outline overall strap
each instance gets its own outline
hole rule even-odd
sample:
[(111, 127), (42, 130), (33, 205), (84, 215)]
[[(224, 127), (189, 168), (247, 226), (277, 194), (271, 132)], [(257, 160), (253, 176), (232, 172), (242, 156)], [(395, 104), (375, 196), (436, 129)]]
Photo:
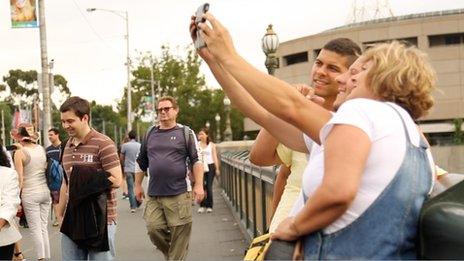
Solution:
[[(401, 120), (403, 125), (406, 137), (408, 143), (412, 144), (410, 138), (405, 122), (403, 118), (399, 112), (394, 106), (389, 103), (385, 103), (389, 106), (397, 113)], [(420, 147), (425, 149), (429, 148), (428, 142), (426, 141), (422, 135), (420, 135), (420, 141), (419, 145)]]
[(410, 137), (408, 131), (407, 132), (407, 127), (405, 122), (403, 118), (397, 109), (392, 105), (387, 102), (386, 104), (394, 110), (401, 120), (403, 126), (406, 139), (408, 143), (411, 143)]

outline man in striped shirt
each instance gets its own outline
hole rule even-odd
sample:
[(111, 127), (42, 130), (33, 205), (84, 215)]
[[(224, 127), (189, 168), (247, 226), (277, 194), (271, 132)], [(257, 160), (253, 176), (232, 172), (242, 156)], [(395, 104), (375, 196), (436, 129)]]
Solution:
[[(100, 252), (91, 250), (81, 249), (69, 238), (63, 234), (61, 243), (63, 260), (109, 260), (113, 259), (115, 255), (114, 242), (116, 229), (117, 205), (115, 190), (120, 184), (122, 180), (122, 171), (116, 147), (113, 141), (105, 135), (98, 132), (91, 128), (89, 124), (90, 118), (90, 105), (88, 101), (79, 97), (70, 97), (60, 107), (62, 125), (65, 129), (70, 137), (63, 152), (63, 166), (69, 181), (73, 166), (78, 165), (82, 165), (94, 167), (96, 171), (105, 171), (111, 174), (108, 179), (112, 182), (112, 189), (107, 196), (107, 212), (109, 251)], [(61, 191), (66, 191), (66, 194), (62, 193), (61, 195), (64, 200), (60, 200), (59, 214), (62, 216), (65, 204), (68, 200), (68, 185), (65, 180), (62, 185)]]

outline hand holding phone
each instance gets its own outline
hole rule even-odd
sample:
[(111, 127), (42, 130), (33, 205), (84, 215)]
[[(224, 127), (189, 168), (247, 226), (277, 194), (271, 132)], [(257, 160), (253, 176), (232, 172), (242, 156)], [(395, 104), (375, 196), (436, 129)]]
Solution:
[(198, 24), (201, 23), (205, 22), (205, 19), (201, 16), (209, 10), (209, 5), (210, 4), (206, 3), (200, 6), (199, 6), (196, 12), (195, 17), (196, 34), (196, 38), (194, 42), (194, 45), (196, 49), (200, 49), (207, 46), (200, 34), (200, 30), (198, 28)]

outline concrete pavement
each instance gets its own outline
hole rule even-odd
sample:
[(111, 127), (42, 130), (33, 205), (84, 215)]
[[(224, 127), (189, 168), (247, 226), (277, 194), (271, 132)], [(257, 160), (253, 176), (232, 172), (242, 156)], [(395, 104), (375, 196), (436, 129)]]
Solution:
[[(189, 254), (187, 260), (242, 260), (244, 251), (247, 248), (245, 238), (241, 232), (233, 216), (220, 192), (220, 187), (214, 187), (214, 209), (213, 213), (209, 213), (197, 214), (198, 205), (193, 208), (193, 226)], [(142, 218), (143, 208), (138, 209), (137, 213), (130, 213), (128, 200), (121, 199), (121, 193), (118, 193), (118, 230), (116, 236), (116, 260), (164, 260), (163, 256), (151, 243), (146, 233), (145, 223)], [(52, 227), (50, 220), (49, 231), (52, 260), (61, 260), (61, 254), (60, 233), (58, 227)], [(26, 258), (30, 260), (36, 259), (30, 234), (29, 229), (20, 228), (23, 236), (21, 243), (23, 252)]]

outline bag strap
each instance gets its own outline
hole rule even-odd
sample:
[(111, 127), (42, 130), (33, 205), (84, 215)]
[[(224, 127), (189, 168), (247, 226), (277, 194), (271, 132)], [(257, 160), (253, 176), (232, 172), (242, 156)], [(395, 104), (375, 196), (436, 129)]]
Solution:
[[(70, 140), (71, 139), (67, 139), (67, 140), (62, 142), (60, 146), (60, 149), (59, 164), (62, 166), (64, 152), (67, 145)], [(63, 172), (63, 177), (67, 185), (68, 185), (68, 178), (66, 172), (64, 168), (62, 168)]]

